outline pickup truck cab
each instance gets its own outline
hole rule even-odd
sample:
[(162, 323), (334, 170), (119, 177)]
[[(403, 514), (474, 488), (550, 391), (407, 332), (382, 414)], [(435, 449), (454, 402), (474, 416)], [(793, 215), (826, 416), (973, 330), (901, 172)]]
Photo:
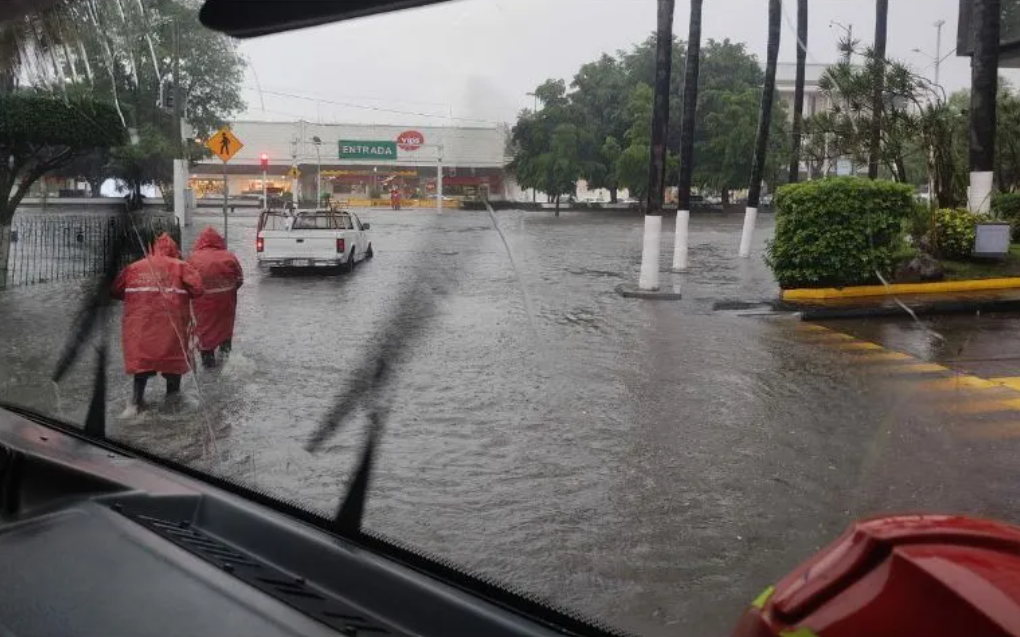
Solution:
[(256, 253), (259, 266), (273, 271), (286, 268), (331, 268), (342, 267), (352, 271), (357, 263), (374, 255), (368, 223), (362, 223), (355, 213), (327, 209), (305, 211), (263, 211), (260, 216), (256, 238)]

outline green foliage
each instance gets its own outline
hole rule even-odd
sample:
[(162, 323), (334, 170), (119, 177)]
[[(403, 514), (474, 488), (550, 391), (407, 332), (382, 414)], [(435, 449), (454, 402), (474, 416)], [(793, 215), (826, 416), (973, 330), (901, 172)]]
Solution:
[(75, 150), (89, 150), (123, 142), (126, 136), (124, 128), (115, 110), (109, 105), (86, 99), (64, 100), (42, 94), (17, 93), (0, 96), (0, 147), (15, 150), (29, 146), (66, 147)]
[[(605, 55), (580, 67), (568, 88), (562, 80), (547, 80), (533, 91), (543, 105), (537, 114), (525, 109), (514, 128), (512, 149), (517, 159), (510, 165), (522, 187), (543, 190), (540, 166), (534, 159), (547, 150), (554, 128), (561, 123), (575, 124), (582, 133), (579, 147), (580, 177), (588, 181), (589, 187), (609, 189), (613, 198), (617, 188), (627, 188), (633, 197), (642, 198), (647, 188), (655, 46), (654, 35), (615, 56)], [(749, 178), (763, 74), (757, 60), (741, 42), (708, 40), (701, 48), (698, 105), (694, 139), (695, 186), (713, 188), (744, 188)], [(681, 92), (687, 45), (681, 40), (674, 39), (670, 95), (670, 123), (667, 142), (667, 183), (675, 182), (680, 142)], [(776, 169), (787, 162), (789, 138), (784, 111), (776, 107), (765, 180), (772, 183), (777, 177)], [(717, 114), (711, 125), (707, 119)], [(720, 153), (729, 161), (719, 160)]]
[(32, 184), (47, 173), (58, 169), (91, 152), (124, 142), (126, 133), (115, 110), (109, 106), (92, 100), (79, 98), (66, 100), (41, 94), (11, 93), (0, 95), (0, 157), (5, 158), (0, 163), (0, 226), (9, 224), (18, 205)]
[(932, 240), (932, 247), (938, 257), (948, 259), (965, 259), (971, 256), (974, 245), (977, 222), (989, 219), (986, 215), (973, 214), (963, 208), (955, 209), (938, 209), (933, 215)]
[(912, 207), (911, 213), (906, 222), (906, 231), (911, 238), (914, 246), (920, 247), (924, 247), (929, 240), (934, 221), (932, 208), (929, 204), (915, 201)]
[(874, 181), (850, 177), (841, 177), (788, 185), (779, 189), (775, 201), (777, 206), (775, 237), (768, 245), (765, 260), (783, 288), (806, 287), (838, 287), (872, 283), (878, 280), (876, 272), (887, 278), (891, 274), (903, 244), (903, 226), (913, 210), (913, 192), (910, 186), (884, 181)]
[(1011, 227), (1011, 240), (1014, 242), (1020, 242), (1020, 193), (995, 193), (992, 199), (991, 206), (992, 216), (996, 218), (1005, 220), (1009, 222)]

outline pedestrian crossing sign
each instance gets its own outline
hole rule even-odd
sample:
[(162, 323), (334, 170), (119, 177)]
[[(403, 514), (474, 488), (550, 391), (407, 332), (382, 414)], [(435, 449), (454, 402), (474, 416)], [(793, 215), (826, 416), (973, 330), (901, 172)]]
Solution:
[(288, 172), (288, 176), (293, 179), (299, 178), (301, 173), (296, 166), (292, 166)]
[(227, 162), (243, 148), (243, 144), (232, 132), (229, 127), (225, 126), (210, 137), (206, 144), (209, 149), (223, 161)]

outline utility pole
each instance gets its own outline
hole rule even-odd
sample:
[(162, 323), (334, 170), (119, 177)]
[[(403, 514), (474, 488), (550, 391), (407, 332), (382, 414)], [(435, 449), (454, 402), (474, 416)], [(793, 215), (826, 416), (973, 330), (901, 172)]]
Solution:
[(181, 227), (190, 226), (185, 198), (187, 177), (187, 164), (182, 130), (183, 110), (180, 74), (180, 25), (177, 19), (172, 23), (173, 35), (172, 33), (174, 62), (173, 73), (174, 82), (173, 91), (173, 110), (175, 142), (174, 146), (175, 156), (173, 162), (173, 187), (174, 215)]
[(437, 151), (437, 212), (441, 214), (443, 207), (443, 145), (439, 144)]
[(937, 30), (936, 46), (934, 70), (934, 84), (939, 87), (940, 67), (942, 61), (941, 56), (941, 34), (942, 28), (945, 24), (945, 20), (941, 19), (934, 23)]

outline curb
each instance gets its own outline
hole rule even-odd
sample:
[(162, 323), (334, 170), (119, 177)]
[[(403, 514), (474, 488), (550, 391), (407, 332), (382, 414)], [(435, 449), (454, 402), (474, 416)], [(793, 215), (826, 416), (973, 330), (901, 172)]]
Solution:
[(628, 283), (621, 283), (615, 287), (617, 293), (626, 298), (634, 298), (652, 300), (657, 300), (674, 301), (681, 300), (681, 293), (658, 290), (651, 291), (639, 289), (636, 284)]
[(951, 293), (1020, 288), (1020, 276), (1009, 278), (981, 279), (924, 283), (912, 283), (862, 286), (850, 286), (842, 288), (790, 289), (781, 291), (781, 297), (783, 301), (800, 300), (816, 300), (839, 299), (875, 296), (938, 293)]
[[(979, 312), (1003, 312), (1020, 310), (1020, 299), (1008, 300), (962, 301), (939, 302), (910, 306), (911, 311), (918, 316), (927, 316), (957, 314), (971, 314)], [(801, 321), (888, 317), (892, 316), (905, 317), (910, 316), (902, 307), (891, 305), (866, 307), (828, 308), (807, 309), (802, 306), (798, 309), (793, 306), (787, 306), (799, 312)]]

